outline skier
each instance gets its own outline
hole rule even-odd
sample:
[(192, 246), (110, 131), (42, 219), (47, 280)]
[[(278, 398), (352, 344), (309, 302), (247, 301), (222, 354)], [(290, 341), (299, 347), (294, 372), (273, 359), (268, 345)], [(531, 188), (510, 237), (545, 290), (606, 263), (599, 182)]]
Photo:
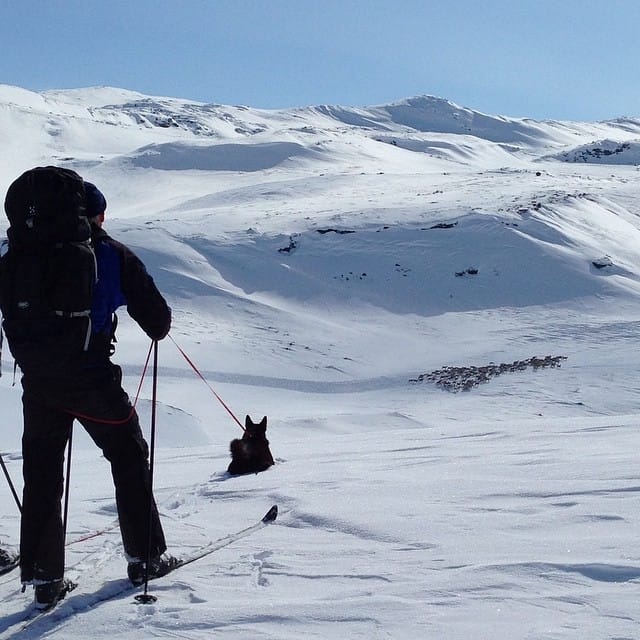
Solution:
[(102, 229), (107, 201), (94, 184), (84, 181), (86, 217), (91, 221), (91, 234), (97, 262), (97, 281), (94, 288), (91, 309), (91, 334), (87, 351), (61, 375), (48, 373), (48, 362), (43, 361), (40, 372), (22, 373), (24, 415), (23, 460), (24, 487), (20, 550), (21, 581), (35, 585), (36, 608), (46, 609), (64, 595), (66, 587), (64, 579), (64, 536), (61, 508), (64, 452), (74, 418), (80, 422), (110, 463), (122, 540), (128, 564), (127, 571), (130, 581), (136, 585), (142, 584), (146, 576), (157, 577), (170, 571), (177, 563), (175, 558), (165, 555), (166, 544), (156, 505), (151, 492), (148, 447), (141, 430), (136, 412), (121, 385), (122, 371), (110, 359), (115, 339), (115, 310), (124, 304), (131, 316), (152, 340), (161, 340), (168, 334), (171, 322), (171, 311), (143, 264), (127, 247), (113, 239)]

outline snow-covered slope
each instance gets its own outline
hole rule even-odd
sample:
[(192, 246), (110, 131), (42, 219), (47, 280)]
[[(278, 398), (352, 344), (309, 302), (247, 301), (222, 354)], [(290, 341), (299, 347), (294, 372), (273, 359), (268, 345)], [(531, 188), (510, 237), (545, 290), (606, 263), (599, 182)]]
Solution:
[[(63, 164), (99, 185), (108, 199), (108, 229), (140, 254), (174, 309), (173, 338), (237, 415), (267, 416), (276, 467), (254, 477), (227, 478), (228, 442), (239, 434), (237, 426), (169, 339), (161, 343), (156, 486), (171, 551), (177, 554), (251, 523), (276, 501), (282, 509), (277, 524), (153, 585), (158, 604), (140, 607), (121, 597), (91, 609), (92, 594), (114, 591), (122, 584), (125, 565), (116, 529), (68, 547), (68, 562), (81, 584), (53, 615), (22, 637), (209, 638), (219, 630), (234, 638), (583, 638), (635, 637), (640, 559), (634, 547), (639, 523), (637, 452), (640, 297), (640, 232), (637, 154), (640, 118), (595, 123), (547, 122), (488, 115), (428, 95), (370, 107), (314, 106), (282, 111), (192, 102), (111, 88), (36, 93), (0, 85), (1, 193), (20, 172), (38, 164)], [(69, 539), (112, 526), (115, 514), (110, 475), (94, 446), (78, 429), (73, 462)], [(20, 392), (12, 383), (5, 350), (5, 374), (0, 380), (3, 423), (0, 451), (16, 484), (20, 477)], [(125, 367), (127, 388), (135, 394), (149, 344), (122, 311), (116, 360)], [(0, 579), (3, 611), (0, 634), (14, 624), (28, 602), (14, 575)], [(8, 488), (1, 492), (0, 544), (17, 545), (20, 518)], [(467, 393), (447, 393), (435, 382), (440, 375), (470, 380)], [(148, 426), (151, 391), (146, 385), (137, 408)]]

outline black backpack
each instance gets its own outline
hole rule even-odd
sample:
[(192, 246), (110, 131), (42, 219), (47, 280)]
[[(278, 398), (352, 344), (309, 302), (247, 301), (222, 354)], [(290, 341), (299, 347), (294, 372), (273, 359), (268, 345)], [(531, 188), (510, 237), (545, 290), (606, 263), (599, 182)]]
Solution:
[(73, 373), (82, 362), (82, 355), (87, 349), (91, 331), (90, 316), (92, 296), (97, 273), (95, 256), (91, 244), (91, 227), (85, 215), (85, 193), (83, 179), (72, 170), (50, 166), (34, 168), (24, 173), (11, 184), (6, 194), (5, 209), (10, 225), (7, 236), (0, 249), (0, 308), (3, 318), (3, 326), (12, 354), (23, 373), (44, 376), (56, 376)]

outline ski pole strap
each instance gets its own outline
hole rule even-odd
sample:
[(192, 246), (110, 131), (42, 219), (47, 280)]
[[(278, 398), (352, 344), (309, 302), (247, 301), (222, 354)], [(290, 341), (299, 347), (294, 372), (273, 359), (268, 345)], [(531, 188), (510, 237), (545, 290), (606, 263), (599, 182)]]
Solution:
[(186, 353), (177, 343), (172, 336), (168, 334), (169, 339), (170, 339), (187, 362), (198, 376), (207, 386), (216, 398), (244, 432), (245, 428), (225, 402), (211, 386)]

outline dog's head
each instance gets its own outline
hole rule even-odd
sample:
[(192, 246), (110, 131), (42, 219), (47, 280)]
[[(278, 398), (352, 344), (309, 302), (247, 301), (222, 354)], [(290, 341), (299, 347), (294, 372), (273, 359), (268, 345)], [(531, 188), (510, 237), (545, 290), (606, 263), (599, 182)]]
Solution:
[(261, 440), (266, 439), (267, 419), (265, 415), (260, 423), (254, 423), (248, 415), (245, 417), (245, 431), (242, 439), (259, 439)]

